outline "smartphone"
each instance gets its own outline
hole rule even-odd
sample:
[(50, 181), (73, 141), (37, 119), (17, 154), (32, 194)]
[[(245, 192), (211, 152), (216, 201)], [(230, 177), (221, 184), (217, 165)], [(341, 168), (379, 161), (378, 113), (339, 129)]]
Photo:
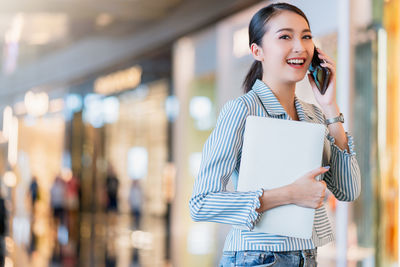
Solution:
[(331, 73), (329, 69), (330, 68), (323, 67), (319, 64), (325, 62), (319, 58), (317, 49), (314, 46), (314, 52), (313, 56), (312, 61), (309, 67), (309, 71), (312, 75), (315, 83), (317, 87), (322, 95), (326, 92), (329, 82)]

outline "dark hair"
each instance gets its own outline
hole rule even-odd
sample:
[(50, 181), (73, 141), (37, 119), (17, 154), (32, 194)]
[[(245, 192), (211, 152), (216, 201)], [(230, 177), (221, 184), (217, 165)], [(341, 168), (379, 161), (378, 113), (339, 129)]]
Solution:
[[(262, 45), (262, 39), (266, 31), (266, 25), (271, 18), (279, 14), (283, 11), (290, 11), (295, 13), (303, 17), (306, 21), (309, 27), (309, 22), (305, 14), (297, 7), (287, 3), (274, 3), (263, 8), (258, 11), (252, 18), (249, 25), (249, 47), (254, 43), (260, 46)], [(244, 92), (246, 93), (250, 91), (256, 79), (262, 79), (263, 73), (262, 65), (260, 61), (255, 60), (252, 65), (243, 83)]]

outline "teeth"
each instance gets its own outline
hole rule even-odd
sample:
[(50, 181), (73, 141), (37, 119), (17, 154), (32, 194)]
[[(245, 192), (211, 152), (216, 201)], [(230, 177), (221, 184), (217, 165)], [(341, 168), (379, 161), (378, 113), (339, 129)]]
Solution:
[(291, 59), (286, 61), (290, 64), (303, 64), (304, 63), (304, 59)]

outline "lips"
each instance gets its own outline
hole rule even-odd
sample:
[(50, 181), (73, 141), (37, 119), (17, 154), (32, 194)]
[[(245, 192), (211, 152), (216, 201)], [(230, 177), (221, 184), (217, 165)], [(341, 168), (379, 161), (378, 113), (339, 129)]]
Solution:
[(297, 69), (299, 69), (303, 67), (306, 61), (306, 58), (289, 58), (291, 59), (287, 59), (286, 61), (288, 65)]
[(305, 63), (306, 59), (304, 58), (290, 58), (292, 59), (288, 59), (285, 61), (289, 64), (298, 65), (303, 65)]

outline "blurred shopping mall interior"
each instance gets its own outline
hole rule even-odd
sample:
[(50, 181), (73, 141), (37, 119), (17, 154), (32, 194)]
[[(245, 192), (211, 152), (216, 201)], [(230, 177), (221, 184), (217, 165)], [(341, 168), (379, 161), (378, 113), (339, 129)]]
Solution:
[[(192, 222), (189, 210), (189, 201), (200, 164), (203, 145), (215, 126), (218, 114), (224, 103), (243, 94), (242, 82), (253, 60), (248, 45), (248, 23), (256, 11), (274, 1), (240, 0), (29, 0), (14, 0), (1, 3), (0, 11), (0, 155), (0, 266), (12, 267), (85, 266), (205, 267), (218, 265), (229, 226), (210, 222)], [(399, 266), (400, 90), (400, 0), (293, 0), (288, 2), (300, 7), (308, 16), (315, 44), (337, 61), (337, 100), (346, 120), (344, 127), (354, 136), (362, 180), (362, 193), (354, 203), (338, 202), (331, 194), (326, 197), (329, 216), (336, 233), (336, 241), (318, 249), (319, 266), (367, 267), (376, 266)], [(317, 104), (306, 78), (296, 86), (296, 94), (304, 101)]]

